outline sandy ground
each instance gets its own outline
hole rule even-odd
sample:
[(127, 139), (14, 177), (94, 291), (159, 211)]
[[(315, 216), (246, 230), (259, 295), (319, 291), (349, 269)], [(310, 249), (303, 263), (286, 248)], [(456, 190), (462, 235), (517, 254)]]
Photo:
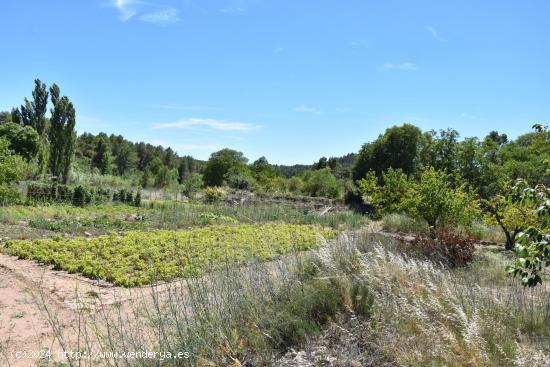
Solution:
[[(49, 321), (52, 316), (58, 320), (54, 323), (62, 329), (61, 334), (66, 343), (67, 349), (75, 345), (78, 308), (84, 305), (89, 315), (94, 314), (95, 318), (90, 317), (88, 322), (101, 329), (121, 315), (124, 324), (135, 323), (137, 317), (135, 312), (153, 308), (153, 298), (157, 299), (159, 305), (169, 304), (170, 297), (176, 297), (175, 302), (189, 299), (188, 286), (187, 281), (179, 280), (154, 286), (138, 287), (130, 289), (114, 286), (108, 283), (100, 283), (78, 275), (56, 270), (38, 263), (0, 254), (0, 367), (7, 366), (22, 367), (33, 366), (37, 364), (40, 351), (51, 351), (51, 365), (64, 359), (61, 353), (64, 349), (60, 344)], [(295, 255), (291, 257), (262, 264), (262, 272), (276, 273), (283, 263), (288, 264), (301, 255)], [(190, 284), (201, 284), (207, 288), (214, 283), (217, 278), (224, 278), (223, 274), (209, 274), (189, 280)], [(258, 271), (253, 265), (241, 267), (238, 271), (252, 274)], [(102, 318), (102, 314), (113, 316), (114, 312), (115, 318)], [(141, 336), (148, 335), (146, 325)], [(47, 311), (39, 305), (46, 305)], [(92, 347), (97, 351), (103, 348)]]

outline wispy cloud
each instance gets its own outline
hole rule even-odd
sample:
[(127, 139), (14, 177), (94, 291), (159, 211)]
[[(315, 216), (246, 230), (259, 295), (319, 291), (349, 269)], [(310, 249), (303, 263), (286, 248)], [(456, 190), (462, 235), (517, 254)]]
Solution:
[(241, 14), (245, 12), (246, 11), (244, 8), (240, 7), (229, 7), (225, 8), (219, 9), (219, 12), (226, 14)]
[(176, 8), (161, 6), (142, 0), (109, 0), (111, 5), (117, 9), (120, 15), (121, 21), (126, 22), (133, 18), (146, 22), (159, 25), (165, 25), (175, 23), (179, 21), (179, 12)]
[(176, 8), (169, 8), (161, 9), (153, 12), (144, 14), (139, 17), (139, 19), (146, 22), (155, 24), (162, 25), (170, 24), (179, 22), (179, 12)]
[(431, 34), (433, 38), (439, 41), (445, 41), (444, 38), (442, 38), (436, 28), (432, 26), (426, 26), (425, 29)]
[(262, 126), (253, 124), (241, 122), (234, 122), (214, 119), (192, 118), (186, 118), (175, 122), (167, 123), (160, 123), (153, 126), (154, 129), (183, 129), (204, 128), (208, 128), (213, 130), (237, 132), (244, 133), (248, 133), (260, 128)]
[(414, 71), (418, 70), (418, 68), (416, 64), (409, 62), (398, 63), (394, 63), (386, 62), (383, 66), (384, 69), (404, 70), (409, 71)]
[(137, 13), (135, 9), (136, 5), (137, 5), (135, 0), (113, 0), (112, 5), (117, 8), (120, 13), (120, 17), (123, 22), (127, 21), (131, 18)]
[(275, 54), (279, 54), (283, 52), (284, 50), (284, 48), (280, 47), (278, 47), (273, 50), (273, 51)]
[(301, 105), (301, 106), (296, 107), (295, 106), (294, 111), (299, 112), (317, 114), (321, 114), (321, 112), (318, 108), (310, 106)]

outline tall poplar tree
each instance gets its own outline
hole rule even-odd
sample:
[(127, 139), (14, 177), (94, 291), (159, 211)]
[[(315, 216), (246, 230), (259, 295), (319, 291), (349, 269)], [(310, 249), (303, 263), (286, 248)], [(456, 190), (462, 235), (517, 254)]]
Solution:
[(76, 142), (75, 124), (76, 122), (74, 106), (66, 96), (61, 97), (59, 87), (54, 83), (50, 89), (51, 100), (53, 107), (51, 110), (50, 127), (48, 133), (50, 144), (50, 149), (49, 166), (51, 174), (58, 177), (63, 183), (67, 182), (69, 175), (70, 167), (74, 154)]

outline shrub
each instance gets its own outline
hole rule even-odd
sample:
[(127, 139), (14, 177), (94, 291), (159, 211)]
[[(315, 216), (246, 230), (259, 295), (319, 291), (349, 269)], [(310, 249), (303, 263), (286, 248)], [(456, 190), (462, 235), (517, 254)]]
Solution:
[(135, 196), (133, 204), (136, 207), (140, 207), (141, 205), (141, 192), (142, 191), (138, 190)]
[(66, 203), (78, 206), (82, 206), (92, 204), (98, 204), (107, 202), (111, 200), (111, 193), (109, 189), (87, 187), (83, 185), (79, 185), (75, 187), (54, 183), (40, 183), (34, 182), (27, 185), (27, 201), (30, 203)]
[[(113, 194), (113, 202), (118, 202), (125, 203), (129, 205), (135, 205), (134, 195), (132, 190), (125, 189), (123, 188)], [(141, 201), (141, 193), (140, 195), (140, 203)]]
[(255, 184), (255, 180), (248, 168), (244, 167), (232, 167), (224, 176), (224, 182), (230, 187), (235, 189), (244, 190), (250, 190), (253, 186)]
[(84, 188), (80, 185), (74, 189), (72, 200), (72, 204), (75, 206), (84, 206), (85, 202), (85, 192)]
[(196, 194), (200, 190), (203, 185), (202, 175), (201, 175), (197, 173), (192, 173), (185, 179), (182, 185), (182, 193), (190, 199), (194, 198)]
[(457, 266), (464, 265), (472, 261), (474, 257), (476, 240), (474, 237), (461, 235), (446, 229), (441, 229), (437, 231), (437, 238), (434, 238), (420, 234), (416, 236), (412, 242), (405, 245), (405, 252), (414, 255), (419, 255), (435, 261), (440, 261), (451, 266)]
[(293, 193), (297, 193), (298, 194), (302, 192), (303, 187), (304, 183), (302, 179), (301, 178), (297, 176), (292, 176), (288, 181), (288, 190)]
[(225, 191), (222, 188), (214, 186), (216, 187), (207, 187), (205, 190), (205, 200), (210, 203), (217, 202), (221, 201), (225, 199), (227, 195)]
[(342, 192), (342, 188), (330, 169), (328, 167), (324, 169), (313, 171), (307, 171), (304, 173), (302, 178), (304, 182), (303, 189), (304, 193), (310, 196), (317, 197), (338, 198)]

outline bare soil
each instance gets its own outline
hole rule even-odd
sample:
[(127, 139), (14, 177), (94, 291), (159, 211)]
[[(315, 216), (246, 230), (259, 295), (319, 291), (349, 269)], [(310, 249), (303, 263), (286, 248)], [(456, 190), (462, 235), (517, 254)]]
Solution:
[[(127, 302), (130, 298), (130, 290), (96, 282), (89, 279), (62, 271), (56, 271), (32, 261), (23, 260), (0, 253), (0, 367), (5, 363), (9, 366), (29, 366), (38, 361), (35, 354), (42, 350), (50, 350), (54, 358), (62, 350), (59, 344), (48, 319), (55, 317), (59, 326), (66, 326), (72, 323), (78, 302), (85, 302), (91, 305), (111, 305), (116, 301)], [(30, 358), (20, 357), (26, 353)]]

